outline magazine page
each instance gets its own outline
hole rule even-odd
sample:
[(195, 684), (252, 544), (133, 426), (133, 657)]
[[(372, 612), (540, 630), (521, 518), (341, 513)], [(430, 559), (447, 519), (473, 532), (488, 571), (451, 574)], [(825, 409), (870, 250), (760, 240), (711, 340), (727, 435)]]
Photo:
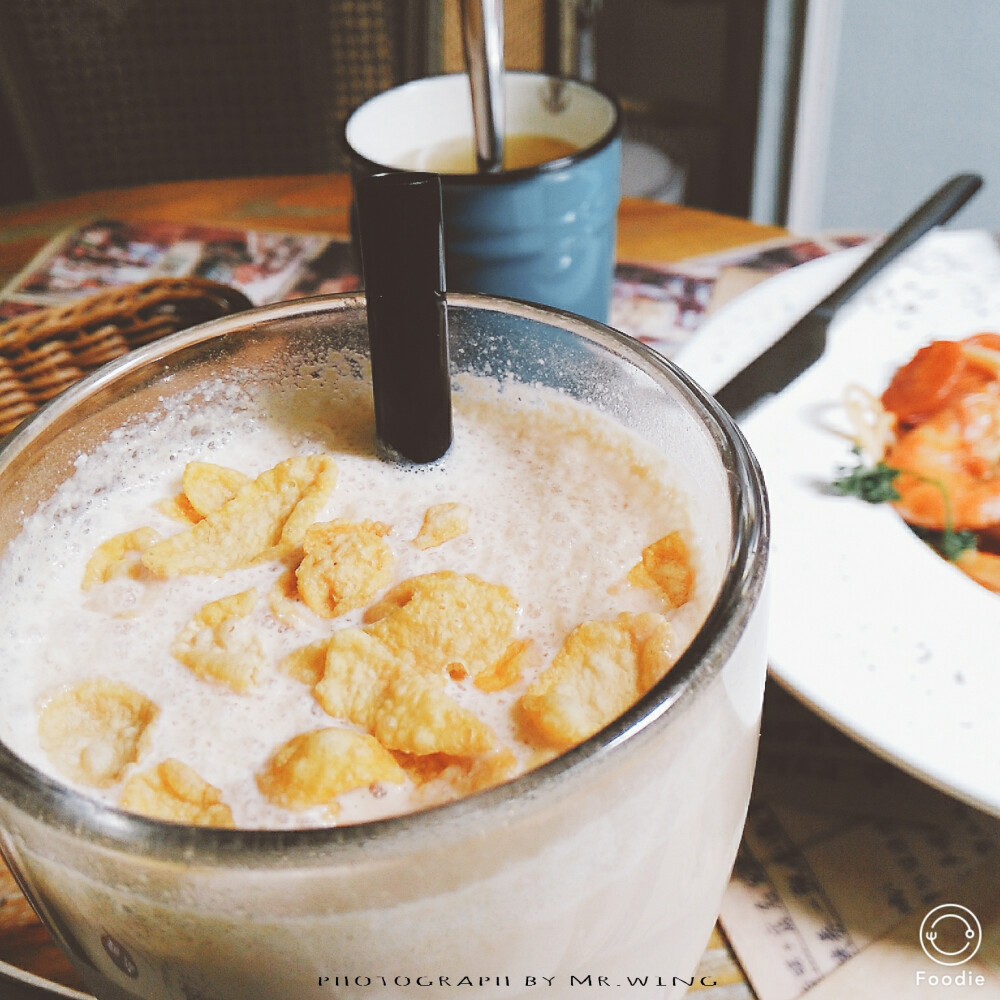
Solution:
[(359, 285), (350, 244), (319, 234), (305, 234), (155, 222), (128, 223), (116, 220), (97, 219), (52, 240), (0, 295), (11, 312), (68, 302), (101, 290), (157, 278), (197, 276), (239, 288), (256, 306), (319, 291), (350, 291)]
[(780, 272), (834, 252), (869, 242), (874, 236), (866, 233), (835, 233), (815, 238), (791, 237), (738, 247), (730, 251), (687, 259), (676, 264), (659, 266), (642, 263), (618, 262), (613, 293), (610, 325), (639, 339), (667, 357), (673, 357), (719, 304), (728, 301), (740, 292)]
[[(349, 241), (323, 234), (264, 231), (174, 223), (95, 219), (53, 239), (0, 294), (0, 321), (43, 306), (66, 303), (101, 290), (160, 277), (198, 276), (234, 286), (257, 306), (312, 295), (358, 290), (361, 286), (359, 263)], [(771, 275), (832, 252), (867, 241), (867, 234), (835, 234), (813, 239), (789, 237), (666, 265), (622, 261), (617, 264), (609, 324), (670, 357), (691, 337), (718, 302)]]

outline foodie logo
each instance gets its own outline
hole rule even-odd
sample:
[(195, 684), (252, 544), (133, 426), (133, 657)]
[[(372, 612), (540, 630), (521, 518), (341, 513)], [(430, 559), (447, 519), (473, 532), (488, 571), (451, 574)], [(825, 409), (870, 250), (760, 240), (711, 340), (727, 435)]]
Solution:
[(956, 966), (966, 963), (975, 955), (981, 945), (982, 931), (978, 918), (971, 910), (958, 904), (948, 903), (937, 906), (927, 913), (921, 924), (919, 935), (920, 944), (926, 956), (939, 965)]

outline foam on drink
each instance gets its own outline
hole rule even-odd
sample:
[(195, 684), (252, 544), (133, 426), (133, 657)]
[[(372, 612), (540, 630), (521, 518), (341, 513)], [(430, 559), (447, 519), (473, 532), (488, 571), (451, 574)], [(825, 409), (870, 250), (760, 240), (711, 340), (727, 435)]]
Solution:
[[(379, 783), (340, 795), (337, 817), (320, 808), (297, 812), (278, 807), (261, 795), (256, 778), (276, 748), (298, 734), (335, 724), (304, 684), (275, 667), (292, 650), (363, 622), (363, 607), (326, 621), (304, 608), (291, 622), (275, 617), (263, 599), (241, 626), (259, 639), (269, 666), (258, 685), (244, 695), (197, 677), (171, 654), (171, 644), (198, 609), (221, 596), (255, 588), (265, 596), (288, 567), (276, 560), (227, 573), (138, 580), (123, 576), (85, 592), (79, 587), (87, 561), (100, 542), (125, 530), (150, 525), (165, 537), (180, 529), (161, 509), (163, 501), (175, 495), (186, 463), (205, 460), (255, 476), (293, 455), (331, 453), (339, 468), (337, 485), (317, 520), (377, 521), (392, 526), (387, 539), (394, 555), (393, 582), (447, 569), (508, 587), (519, 603), (515, 633), (532, 642), (535, 666), (516, 686), (487, 696), (467, 678), (446, 681), (446, 693), (489, 725), (523, 771), (544, 759), (518, 729), (511, 709), (532, 676), (551, 662), (570, 631), (582, 622), (611, 619), (621, 612), (663, 612), (663, 600), (654, 590), (627, 582), (646, 545), (674, 530), (687, 535), (697, 564), (699, 545), (665, 459), (610, 419), (550, 391), (464, 376), (455, 397), (455, 442), (445, 459), (428, 468), (391, 465), (375, 457), (369, 386), (346, 371), (304, 373), (251, 398), (230, 382), (211, 383), (174, 399), (163, 413), (115, 431), (95, 453), (79, 456), (76, 473), (31, 517), (0, 560), (0, 589), (10, 602), (0, 633), (0, 738), (34, 766), (64, 781), (39, 743), (38, 710), (57, 691), (97, 675), (137, 688), (160, 709), (141, 758), (130, 774), (168, 758), (180, 759), (221, 792), (239, 827), (260, 828), (350, 823), (422, 808), (457, 795), (447, 783)], [(448, 502), (469, 510), (469, 529), (437, 547), (414, 546), (427, 508)], [(696, 587), (694, 598), (670, 614), (680, 651), (702, 621), (711, 595)], [(107, 789), (78, 788), (116, 805), (121, 782)]]

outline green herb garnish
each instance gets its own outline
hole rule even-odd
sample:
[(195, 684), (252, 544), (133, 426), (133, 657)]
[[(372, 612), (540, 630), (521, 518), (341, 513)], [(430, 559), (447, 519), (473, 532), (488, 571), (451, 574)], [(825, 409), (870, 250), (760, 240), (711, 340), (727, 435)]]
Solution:
[(901, 471), (879, 461), (873, 466), (866, 466), (862, 463), (860, 450), (856, 447), (852, 450), (859, 460), (853, 468), (844, 467), (840, 470), (841, 474), (831, 485), (837, 493), (847, 496), (855, 496), (869, 503), (876, 504), (898, 500), (900, 495), (893, 484)]
[(976, 532), (968, 530), (956, 531), (952, 529), (946, 529), (938, 531), (911, 526), (911, 530), (923, 541), (949, 561), (953, 561), (965, 552), (977, 549), (977, 543)]
[(954, 531), (950, 498), (944, 484), (937, 480), (908, 470), (896, 469), (881, 461), (872, 466), (864, 466), (860, 450), (856, 445), (852, 450), (858, 460), (854, 467), (842, 467), (838, 478), (833, 481), (831, 488), (840, 495), (855, 496), (869, 503), (876, 504), (895, 501), (901, 498), (894, 484), (895, 479), (904, 472), (934, 486), (941, 494), (945, 512), (945, 526), (943, 530), (935, 531), (909, 526), (917, 535), (947, 560), (953, 561), (965, 552), (977, 548), (976, 532), (967, 530)]
[(937, 546), (942, 555), (948, 560), (953, 561), (959, 557), (962, 553), (977, 548), (977, 537), (975, 532), (970, 530), (955, 531), (947, 530), (942, 533)]

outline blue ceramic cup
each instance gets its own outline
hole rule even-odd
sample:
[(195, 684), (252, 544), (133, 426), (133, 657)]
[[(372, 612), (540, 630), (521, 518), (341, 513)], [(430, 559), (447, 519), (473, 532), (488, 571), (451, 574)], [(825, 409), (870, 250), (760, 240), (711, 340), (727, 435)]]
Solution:
[[(441, 173), (447, 289), (454, 291), (488, 293), (545, 304), (603, 322), (608, 320), (614, 268), (617, 212), (620, 195), (620, 111), (614, 99), (587, 84), (533, 73), (505, 73), (506, 134), (511, 145), (515, 136), (546, 136), (566, 143), (572, 150), (539, 165), (485, 173)], [(472, 150), (473, 122), (469, 80), (465, 74), (422, 78), (380, 94), (363, 104), (346, 123), (345, 136), (353, 177), (389, 170), (441, 171), (436, 162), (442, 151), (464, 139)]]

